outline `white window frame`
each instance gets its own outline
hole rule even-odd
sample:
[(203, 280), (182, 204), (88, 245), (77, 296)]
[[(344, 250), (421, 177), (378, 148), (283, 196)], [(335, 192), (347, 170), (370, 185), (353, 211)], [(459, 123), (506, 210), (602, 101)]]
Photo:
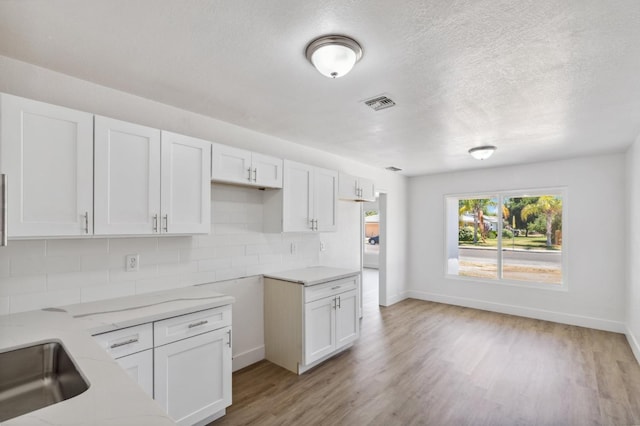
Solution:
[[(515, 189), (467, 193), (445, 194), (444, 199), (444, 222), (445, 226), (444, 251), (444, 270), (446, 279), (467, 282), (478, 282), (502, 286), (509, 286), (542, 289), (552, 291), (562, 291), (567, 292), (569, 288), (568, 257), (570, 238), (568, 218), (569, 200), (567, 187), (547, 187), (549, 188)], [(560, 284), (508, 279), (502, 278), (502, 239), (503, 221), (501, 213), (498, 209), (498, 240), (496, 249), (497, 265), (497, 278), (489, 278), (462, 276), (455, 273), (450, 273), (450, 250), (457, 253), (458, 241), (458, 200), (463, 199), (486, 199), (497, 198), (499, 206), (503, 205), (504, 198), (519, 197), (534, 197), (543, 195), (556, 195), (562, 198), (562, 236), (561, 273), (562, 279)], [(453, 205), (455, 199), (455, 221), (451, 222)], [(455, 251), (452, 245), (453, 241), (452, 233), (455, 224)]]

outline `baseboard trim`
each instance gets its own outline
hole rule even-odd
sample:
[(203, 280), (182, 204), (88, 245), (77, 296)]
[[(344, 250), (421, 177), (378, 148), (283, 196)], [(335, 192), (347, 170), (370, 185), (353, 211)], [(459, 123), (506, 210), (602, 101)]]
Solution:
[(234, 355), (232, 362), (232, 369), (234, 372), (255, 363), (265, 359), (265, 347), (266, 346), (262, 345), (257, 347)]
[(403, 292), (403, 293), (398, 294), (387, 298), (387, 304), (382, 306), (387, 307), (406, 299), (410, 297), (407, 292)]
[(526, 307), (490, 302), (474, 299), (417, 291), (408, 291), (408, 297), (418, 299), (466, 307), (519, 316), (584, 327), (626, 334), (627, 328), (623, 322), (614, 321), (591, 317), (577, 315)]
[(640, 346), (637, 339), (628, 326), (626, 326), (626, 330), (625, 334), (628, 342), (637, 361), (640, 365)]

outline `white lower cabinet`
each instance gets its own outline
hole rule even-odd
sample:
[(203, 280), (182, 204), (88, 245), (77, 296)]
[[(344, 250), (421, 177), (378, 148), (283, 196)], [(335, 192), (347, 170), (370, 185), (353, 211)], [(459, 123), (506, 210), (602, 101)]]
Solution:
[(359, 275), (310, 286), (305, 286), (297, 283), (265, 277), (265, 345), (266, 359), (291, 371), (301, 374), (331, 356), (350, 346), (359, 336), (358, 297)]
[(115, 358), (118, 363), (146, 393), (156, 400), (180, 426), (204, 425), (222, 416), (232, 400), (232, 350), (231, 305), (214, 308), (96, 335), (94, 337), (103, 348)]
[(231, 327), (225, 328), (175, 342), (154, 349), (155, 368), (154, 383), (154, 394), (156, 400), (179, 425), (193, 425), (216, 414), (231, 404), (231, 375), (225, 373), (231, 370)]
[(122, 357), (117, 359), (118, 363), (129, 375), (149, 396), (153, 398), (153, 349), (145, 350), (145, 351)]

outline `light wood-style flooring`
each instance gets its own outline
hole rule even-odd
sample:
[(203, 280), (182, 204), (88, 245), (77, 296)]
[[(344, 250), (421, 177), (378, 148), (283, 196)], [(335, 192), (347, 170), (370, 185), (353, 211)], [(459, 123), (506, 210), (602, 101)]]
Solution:
[(429, 425), (640, 425), (640, 369), (623, 335), (542, 321), (411, 299), (386, 308), (378, 307), (373, 292), (365, 293), (365, 307), (361, 337), (354, 347), (300, 377), (264, 360), (235, 373), (233, 377), (233, 405), (227, 409), (227, 415), (212, 425)]

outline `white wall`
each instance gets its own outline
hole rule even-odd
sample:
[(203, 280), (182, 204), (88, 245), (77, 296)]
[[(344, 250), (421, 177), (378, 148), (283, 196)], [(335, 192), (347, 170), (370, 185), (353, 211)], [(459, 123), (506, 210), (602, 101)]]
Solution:
[[(80, 302), (254, 275), (267, 271), (321, 264), (358, 268), (360, 263), (359, 204), (339, 201), (338, 232), (318, 235), (298, 234), (267, 234), (262, 232), (262, 193), (258, 190), (212, 184), (213, 233), (209, 236), (111, 239), (11, 241), (10, 247), (0, 249), (0, 314)], [(369, 178), (386, 191), (393, 203), (389, 216), (392, 237), (388, 243), (394, 259), (384, 266), (387, 273), (387, 292), (398, 300), (405, 291), (406, 273), (404, 262), (407, 242), (406, 213), (407, 179), (402, 176), (221, 121), (88, 82), (8, 58), (0, 56), (0, 91), (188, 135)], [(237, 291), (238, 303), (248, 307), (261, 303), (261, 292)], [(125, 273), (123, 256), (128, 253), (140, 253), (140, 272)], [(243, 350), (258, 347), (262, 344), (254, 334)], [(297, 257), (288, 253), (292, 239), (298, 242)], [(326, 242), (326, 251), (320, 252), (320, 239)], [(233, 325), (237, 335), (242, 323)], [(249, 325), (245, 325), (249, 337)]]
[(627, 203), (626, 207), (627, 215), (626, 228), (627, 238), (626, 243), (627, 255), (626, 323), (627, 323), (626, 336), (637, 359), (640, 363), (640, 260), (640, 222), (638, 222), (638, 214), (640, 210), (640, 136), (629, 149), (626, 155), (627, 184), (626, 191)]
[[(449, 303), (620, 332), (624, 330), (626, 258), (625, 247), (627, 228), (625, 221), (625, 163), (623, 155), (610, 155), (536, 164), (433, 175), (411, 178), (409, 184), (409, 221), (411, 232), (409, 255), (409, 295), (412, 297)], [(568, 220), (563, 225), (565, 247), (568, 257), (568, 292), (445, 278), (445, 195), (558, 186), (567, 187), (566, 206)]]

